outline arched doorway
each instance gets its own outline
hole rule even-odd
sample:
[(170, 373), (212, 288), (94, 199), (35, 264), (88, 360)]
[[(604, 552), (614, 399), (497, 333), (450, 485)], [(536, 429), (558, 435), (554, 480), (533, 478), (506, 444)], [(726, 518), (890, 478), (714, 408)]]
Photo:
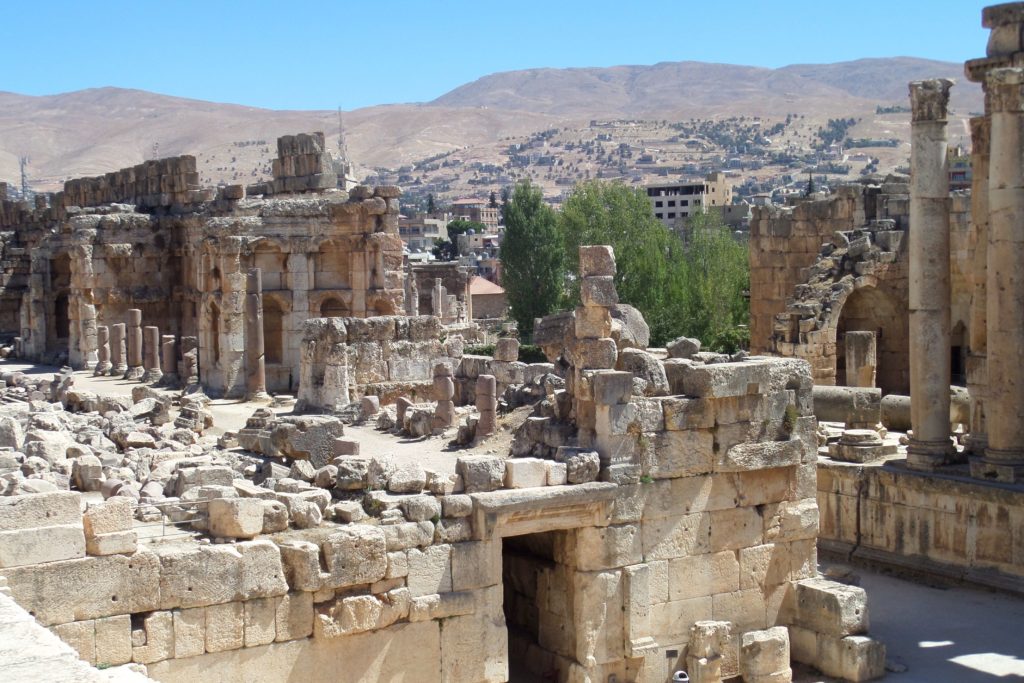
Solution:
[(328, 297), (321, 303), (320, 310), (320, 317), (345, 317), (349, 315), (348, 307), (342, 301), (336, 297)]
[(837, 327), (836, 346), (836, 382), (840, 385), (847, 384), (845, 362), (845, 332), (850, 331), (871, 331), (876, 334), (877, 356), (876, 383), (886, 393), (908, 394), (909, 390), (909, 339), (907, 307), (898, 305), (896, 300), (887, 292), (876, 287), (861, 287), (850, 294), (842, 306)]

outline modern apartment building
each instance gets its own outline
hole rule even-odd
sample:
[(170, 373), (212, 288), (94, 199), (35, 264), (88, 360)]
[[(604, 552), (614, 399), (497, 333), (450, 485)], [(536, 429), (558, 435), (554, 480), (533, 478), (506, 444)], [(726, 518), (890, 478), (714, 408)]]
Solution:
[(724, 173), (718, 172), (707, 175), (703, 181), (648, 185), (646, 189), (655, 217), (662, 221), (667, 227), (674, 227), (678, 219), (687, 217), (710, 208), (726, 206), (732, 204), (732, 185), (728, 182)]

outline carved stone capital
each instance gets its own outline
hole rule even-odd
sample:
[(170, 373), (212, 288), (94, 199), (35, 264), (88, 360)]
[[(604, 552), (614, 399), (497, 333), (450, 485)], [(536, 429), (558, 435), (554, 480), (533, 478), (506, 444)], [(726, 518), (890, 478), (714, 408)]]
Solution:
[(910, 82), (909, 87), (912, 110), (912, 122), (946, 122), (949, 97), (949, 91), (954, 83), (951, 79), (930, 79), (928, 80)]
[(986, 82), (988, 87), (989, 103), (993, 112), (1024, 112), (1024, 68), (1013, 67), (993, 69), (988, 73)]

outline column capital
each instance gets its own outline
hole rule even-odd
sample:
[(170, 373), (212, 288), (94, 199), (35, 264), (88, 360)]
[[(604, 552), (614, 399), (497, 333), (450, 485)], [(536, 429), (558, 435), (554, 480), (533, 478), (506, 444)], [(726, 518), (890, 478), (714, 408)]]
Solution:
[(989, 102), (992, 112), (1024, 112), (1024, 68), (1017, 67), (996, 68), (988, 72), (986, 79)]
[(949, 97), (949, 91), (954, 83), (951, 79), (944, 78), (910, 82), (909, 87), (910, 97), (912, 108), (912, 122), (945, 122), (947, 118), (947, 112)]

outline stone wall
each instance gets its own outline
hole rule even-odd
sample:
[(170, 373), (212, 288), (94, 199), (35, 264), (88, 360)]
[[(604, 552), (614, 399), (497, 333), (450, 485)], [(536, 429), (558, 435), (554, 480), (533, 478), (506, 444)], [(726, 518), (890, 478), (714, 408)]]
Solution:
[(974, 481), (965, 476), (924, 474), (896, 466), (858, 465), (823, 459), (819, 465), (817, 498), (821, 516), (819, 541), (824, 549), (861, 559), (925, 572), (960, 581), (967, 581), (1024, 594), (1024, 493), (1015, 488)]
[[(68, 181), (63, 192), (38, 197), (34, 205), (0, 199), (0, 227), (6, 230), (0, 256), (0, 331), (19, 334), (19, 351), (28, 359), (70, 364), (77, 369), (94, 367), (98, 350), (96, 328), (125, 322), (129, 309), (142, 310), (144, 324), (158, 327), (165, 334), (198, 339), (199, 380), (212, 395), (240, 396), (245, 392), (246, 340), (244, 309), (247, 270), (261, 268), (267, 386), (272, 391), (296, 391), (300, 372), (298, 345), (302, 323), (312, 317), (389, 315), (405, 311), (402, 248), (397, 229), (399, 187), (355, 187), (348, 193), (334, 190), (323, 171), (329, 160), (320, 135), (287, 136), (279, 141), (278, 176), (268, 184), (250, 187), (250, 197), (241, 186), (198, 189), (193, 158), (187, 156), (149, 162), (102, 176)], [(274, 193), (273, 199), (254, 192)]]
[(304, 323), (301, 343), (300, 408), (308, 410), (337, 410), (365, 395), (379, 396), (382, 403), (392, 403), (399, 395), (414, 399), (430, 399), (434, 368), (439, 362), (455, 368), (462, 354), (462, 338), (457, 336), (447, 337), (439, 320), (432, 316), (403, 317), (397, 316), (362, 318), (324, 318), (308, 320)]
[[(810, 363), (816, 384), (846, 384), (844, 339), (846, 331), (863, 330), (875, 332), (878, 338), (878, 385), (887, 393), (909, 393), (909, 339), (906, 319), (909, 263), (906, 250), (906, 231), (909, 225), (908, 188), (901, 178), (890, 178), (884, 185), (842, 185), (832, 197), (803, 202), (791, 208), (755, 207), (751, 233), (751, 350), (804, 359)], [(970, 225), (970, 193), (952, 193), (950, 207), (953, 275), (952, 279), (954, 336), (963, 373), (970, 322), (970, 297), (974, 285), (964, 258), (972, 258), (976, 238)]]

